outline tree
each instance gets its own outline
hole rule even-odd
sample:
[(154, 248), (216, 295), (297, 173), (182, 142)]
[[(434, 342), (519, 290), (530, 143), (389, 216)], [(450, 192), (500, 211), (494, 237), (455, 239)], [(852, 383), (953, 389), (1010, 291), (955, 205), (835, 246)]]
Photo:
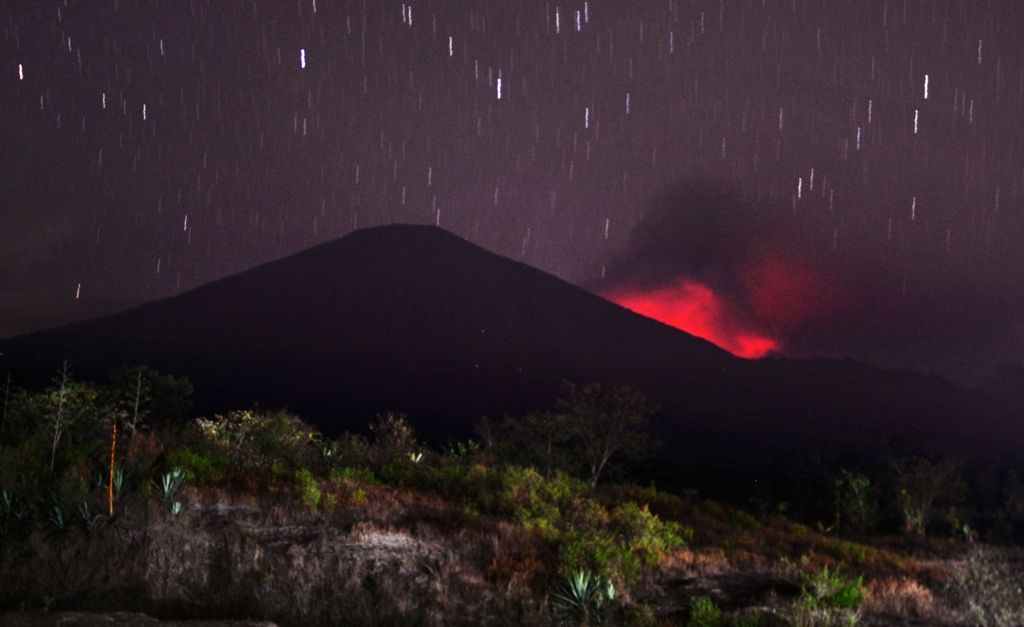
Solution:
[(568, 448), (577, 431), (567, 415), (549, 411), (530, 412), (522, 419), (507, 418), (502, 429), (507, 435), (509, 447), (513, 453), (512, 457), (520, 459), (531, 465), (542, 467), (546, 478), (550, 479), (556, 470), (566, 468), (569, 464), (570, 452)]
[(898, 501), (903, 513), (906, 531), (924, 535), (926, 525), (935, 518), (942, 505), (958, 503), (967, 495), (967, 485), (961, 478), (955, 465), (946, 461), (934, 462), (922, 456), (898, 460), (891, 462), (896, 473), (896, 487), (898, 491)]
[(69, 363), (65, 360), (53, 381), (54, 386), (46, 390), (44, 395), (49, 407), (44, 416), (47, 437), (51, 447), (51, 458), (50, 471), (54, 470), (58, 445), (71, 428), (90, 412), (94, 413), (98, 411), (98, 394), (92, 386), (72, 381)]
[(191, 405), (189, 398), (193, 391), (192, 385), (187, 378), (176, 378), (170, 375), (164, 375), (146, 366), (138, 366), (130, 368), (122, 368), (110, 375), (110, 403), (124, 426), (132, 433), (145, 428), (150, 422), (157, 423), (178, 420), (190, 409)]
[(618, 453), (637, 454), (644, 452), (650, 445), (647, 433), (648, 418), (654, 411), (641, 393), (626, 387), (618, 387), (602, 392), (601, 386), (596, 383), (581, 388), (566, 381), (563, 385), (563, 397), (556, 404), (557, 413), (565, 417), (579, 441), (581, 455), (590, 475), (590, 483), (593, 488), (612, 457)]

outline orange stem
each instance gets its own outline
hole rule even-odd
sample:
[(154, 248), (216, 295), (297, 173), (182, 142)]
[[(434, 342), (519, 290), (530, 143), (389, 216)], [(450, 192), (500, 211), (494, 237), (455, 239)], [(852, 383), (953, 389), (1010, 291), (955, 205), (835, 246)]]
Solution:
[(115, 454), (117, 434), (117, 430), (116, 417), (113, 422), (113, 431), (110, 468), (109, 493), (109, 514), (112, 518), (114, 514), (114, 485), (115, 463)]

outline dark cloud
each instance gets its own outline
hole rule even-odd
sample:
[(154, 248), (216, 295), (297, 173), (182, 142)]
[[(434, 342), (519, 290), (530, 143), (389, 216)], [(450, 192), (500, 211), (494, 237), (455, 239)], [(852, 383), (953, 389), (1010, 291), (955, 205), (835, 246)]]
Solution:
[(1024, 356), (1020, 288), (992, 267), (1000, 262), (1011, 268), (1018, 260), (992, 257), (972, 268), (961, 256), (937, 253), (933, 235), (922, 225), (899, 223), (883, 246), (874, 238), (854, 232), (841, 233), (842, 220), (823, 212), (801, 212), (722, 186), (704, 182), (683, 182), (661, 194), (632, 231), (627, 246), (609, 261), (605, 279), (590, 288), (607, 296), (656, 292), (666, 299), (665, 288), (681, 281), (697, 282), (711, 289), (721, 302), (722, 326), (775, 338), (784, 355), (852, 356), (892, 367), (907, 367), (944, 374), (965, 382), (975, 382), (1000, 362)]

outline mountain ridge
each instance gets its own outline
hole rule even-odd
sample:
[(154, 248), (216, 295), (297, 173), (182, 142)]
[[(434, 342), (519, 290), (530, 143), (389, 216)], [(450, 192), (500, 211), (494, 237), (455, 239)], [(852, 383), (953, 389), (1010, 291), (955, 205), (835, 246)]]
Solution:
[(198, 408), (213, 412), (250, 404), (287, 405), (328, 432), (362, 427), (376, 411), (405, 411), (428, 438), (464, 437), (481, 414), (514, 414), (550, 406), (561, 380), (634, 386), (662, 407), (653, 429), (671, 448), (714, 461), (735, 457), (740, 450), (762, 460), (821, 447), (826, 450), (880, 444), (893, 435), (964, 454), (994, 451), (994, 445), (1022, 442), (1019, 416), (993, 400), (939, 378), (907, 372), (890, 372), (852, 360), (739, 359), (706, 341), (637, 314), (525, 264), (496, 255), (434, 226), (393, 225), (369, 228), (166, 299), (149, 302), (126, 312), (0, 341), (0, 367), (30, 373), (52, 372), (64, 357), (84, 376), (99, 377), (120, 364), (142, 363), (196, 381)]

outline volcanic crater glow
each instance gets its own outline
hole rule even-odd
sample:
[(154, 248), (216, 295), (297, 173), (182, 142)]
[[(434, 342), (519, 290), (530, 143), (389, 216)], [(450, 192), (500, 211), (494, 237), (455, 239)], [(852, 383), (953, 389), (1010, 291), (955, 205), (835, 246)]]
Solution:
[(709, 287), (693, 280), (681, 279), (670, 285), (648, 290), (624, 289), (608, 293), (605, 297), (626, 308), (707, 340), (737, 356), (752, 359), (763, 357), (780, 349), (778, 341), (764, 333), (742, 323), (739, 316), (728, 303), (713, 292)]

